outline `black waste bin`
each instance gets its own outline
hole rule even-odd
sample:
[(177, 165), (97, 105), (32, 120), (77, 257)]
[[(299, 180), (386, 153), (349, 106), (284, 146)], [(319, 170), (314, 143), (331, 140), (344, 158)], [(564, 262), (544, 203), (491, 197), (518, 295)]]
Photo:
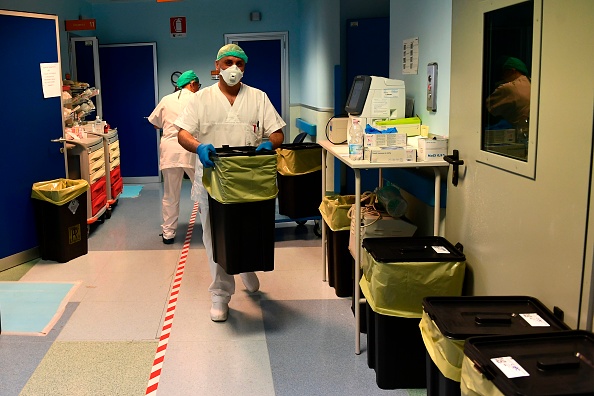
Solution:
[(62, 179), (55, 179), (47, 181), (38, 182), (33, 184), (31, 197), (35, 216), (36, 230), (41, 258), (45, 260), (50, 260), (60, 262), (65, 262), (88, 253), (87, 206), (86, 196), (89, 184), (84, 180)]
[[(348, 297), (354, 295), (354, 260), (349, 250), (349, 246), (351, 219), (348, 216), (349, 209), (355, 204), (355, 195), (341, 195), (331, 194), (324, 197), (319, 205), (319, 209), (325, 224), (327, 238), (327, 256), (329, 285), (334, 288), (338, 297)], [(371, 200), (369, 193), (363, 197), (367, 200)], [(361, 312), (365, 311), (364, 304)]]
[(462, 366), (461, 389), (462, 395), (523, 395), (527, 396), (554, 395), (558, 396), (571, 395), (594, 395), (594, 333), (578, 330), (569, 330), (550, 333), (472, 337), (467, 339), (464, 348), (465, 355)]
[(295, 219), (319, 216), (318, 208), (321, 200), (320, 188), (322, 176), (321, 163), (321, 146), (315, 143), (282, 144), (276, 151), (278, 155), (277, 174), (279, 214)]
[(569, 330), (569, 327), (558, 318), (537, 299), (529, 296), (479, 296), (439, 297), (423, 298), (423, 315), (420, 326), (422, 336), (427, 353), (427, 395), (432, 396), (453, 396), (460, 395), (460, 375), (462, 366), (464, 343), (469, 337), (496, 335), (531, 334)]
[(426, 388), (425, 364), (425, 351), (422, 338), (418, 328), (422, 314), (422, 298), (432, 295), (444, 295), (455, 296), (461, 294), (464, 279), (465, 257), (458, 249), (442, 237), (389, 237), (387, 238), (367, 238), (363, 240), (364, 253), (362, 259), (363, 276), (360, 282), (361, 289), (367, 301), (367, 343), (368, 365), (375, 370), (377, 386), (384, 389)]
[(213, 259), (230, 274), (259, 271), (270, 271), (274, 269), (275, 202), (278, 191), (276, 183), (276, 155), (274, 151), (263, 150), (256, 152), (254, 147), (224, 147), (216, 149), (216, 156), (212, 157), (215, 166), (204, 170), (203, 182), (208, 192), (209, 209), (213, 248)]

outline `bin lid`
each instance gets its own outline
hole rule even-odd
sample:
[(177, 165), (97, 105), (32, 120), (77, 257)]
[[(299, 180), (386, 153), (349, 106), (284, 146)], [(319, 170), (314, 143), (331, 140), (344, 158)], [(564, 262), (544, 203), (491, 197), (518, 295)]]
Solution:
[(465, 261), (465, 256), (445, 238), (437, 236), (430, 236), (428, 237), (397, 237), (375, 238), (364, 238), (362, 245), (376, 261), (384, 263), (409, 262), (458, 262)]
[(216, 149), (216, 155), (220, 157), (250, 156), (269, 155), (276, 155), (276, 152), (273, 150), (268, 150), (264, 149), (256, 152), (256, 147), (250, 146), (229, 146), (225, 145)]
[(284, 149), (295, 150), (306, 150), (317, 149), (321, 149), (321, 148), (320, 144), (307, 142), (308, 143), (294, 143), (282, 144), (281, 143), (280, 148)]
[(471, 337), (465, 341), (464, 354), (474, 363), (476, 368), (505, 395), (594, 395), (594, 333), (580, 330), (569, 330), (567, 331), (526, 335), (508, 335), (477, 337)]
[(528, 296), (471, 296), (443, 297), (436, 296), (423, 298), (423, 309), (431, 318), (444, 336), (452, 339), (463, 340), (473, 336), (490, 335), (525, 334), (530, 334), (550, 332), (562, 330), (569, 330), (568, 326), (559, 319), (545, 306), (538, 299)]

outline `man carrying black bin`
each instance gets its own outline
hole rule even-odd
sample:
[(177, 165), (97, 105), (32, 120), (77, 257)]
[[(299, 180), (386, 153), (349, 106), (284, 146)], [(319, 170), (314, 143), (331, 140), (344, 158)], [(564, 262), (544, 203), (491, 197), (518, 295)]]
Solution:
[[(280, 146), (284, 139), (282, 128), (286, 125), (264, 92), (240, 82), (248, 60), (247, 55), (237, 44), (226, 44), (219, 51), (214, 65), (220, 74), (219, 82), (196, 93), (174, 124), (179, 128), (178, 141), (188, 151), (197, 153), (200, 161), (196, 161), (196, 169), (191, 198), (199, 202), (200, 217), (203, 229), (203, 239), (213, 280), (209, 288), (212, 298), (212, 306), (210, 312), (211, 319), (216, 322), (226, 321), (228, 314), (228, 304), (235, 289), (234, 276), (227, 274), (223, 268), (214, 262), (207, 191), (202, 183), (203, 169), (215, 166), (208, 155), (216, 153), (215, 147), (230, 146), (255, 146), (257, 151), (264, 149), (272, 150)], [(248, 291), (253, 292), (259, 290), (259, 280), (254, 272), (239, 274)], [(262, 138), (268, 138), (267, 142), (262, 142)]]

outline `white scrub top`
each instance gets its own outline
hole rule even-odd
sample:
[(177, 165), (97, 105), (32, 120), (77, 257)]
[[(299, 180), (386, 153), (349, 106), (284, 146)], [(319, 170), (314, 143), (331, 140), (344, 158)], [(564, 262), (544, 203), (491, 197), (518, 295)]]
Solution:
[[(184, 129), (191, 133), (200, 143), (211, 144), (217, 149), (225, 145), (233, 147), (248, 146), (257, 146), (262, 142), (262, 138), (269, 136), (286, 125), (267, 96), (263, 91), (246, 85), (242, 83), (238, 94), (232, 106), (229, 101), (220, 90), (217, 83), (194, 94), (185, 108), (175, 122), (176, 126)], [(200, 161), (196, 161), (196, 167), (195, 177), (191, 194), (193, 200), (198, 200), (202, 186), (203, 167)]]
[(244, 146), (257, 146), (262, 142), (262, 138), (269, 136), (286, 125), (275, 109), (268, 97), (263, 91), (246, 85), (242, 83), (238, 94), (232, 106), (216, 84), (197, 92), (190, 100), (184, 110), (176, 120), (175, 125), (188, 131), (201, 143), (212, 144), (216, 149), (226, 145), (233, 147)]
[(180, 167), (185, 168), (195, 168), (196, 154), (185, 150), (178, 142), (178, 130), (174, 124), (175, 121), (193, 95), (191, 91), (187, 89), (181, 89), (181, 90), (170, 94), (163, 97), (148, 119), (150, 123), (162, 129), (163, 133), (160, 144), (160, 169)]

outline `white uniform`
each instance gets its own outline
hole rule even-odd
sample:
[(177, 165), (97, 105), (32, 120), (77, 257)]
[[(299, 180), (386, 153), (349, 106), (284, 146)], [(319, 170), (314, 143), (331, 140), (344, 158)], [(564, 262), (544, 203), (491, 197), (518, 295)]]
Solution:
[(163, 132), (160, 143), (160, 167), (162, 171), (164, 182), (164, 191), (162, 203), (162, 213), (163, 219), (162, 230), (164, 239), (174, 238), (178, 222), (180, 197), (183, 174), (187, 173), (192, 181), (194, 177), (196, 154), (186, 151), (178, 142), (177, 136), (178, 130), (173, 123), (185, 107), (193, 93), (187, 89), (182, 89), (163, 97), (148, 119), (155, 126), (161, 128)]
[[(188, 131), (201, 143), (211, 144), (219, 149), (222, 145), (237, 146), (256, 146), (262, 142), (262, 138), (269, 136), (286, 125), (275, 109), (266, 94), (260, 90), (246, 85), (242, 83), (238, 94), (232, 106), (216, 84), (199, 91), (192, 97), (184, 110), (175, 122), (175, 125)], [(234, 276), (226, 273), (223, 268), (214, 262), (213, 257), (208, 200), (208, 194), (202, 183), (203, 168), (199, 159), (196, 163), (196, 170), (192, 192), (192, 199), (199, 201), (199, 209), (203, 232), (203, 242), (205, 246), (213, 280), (209, 288), (212, 295), (212, 301), (228, 303), (235, 290)]]

